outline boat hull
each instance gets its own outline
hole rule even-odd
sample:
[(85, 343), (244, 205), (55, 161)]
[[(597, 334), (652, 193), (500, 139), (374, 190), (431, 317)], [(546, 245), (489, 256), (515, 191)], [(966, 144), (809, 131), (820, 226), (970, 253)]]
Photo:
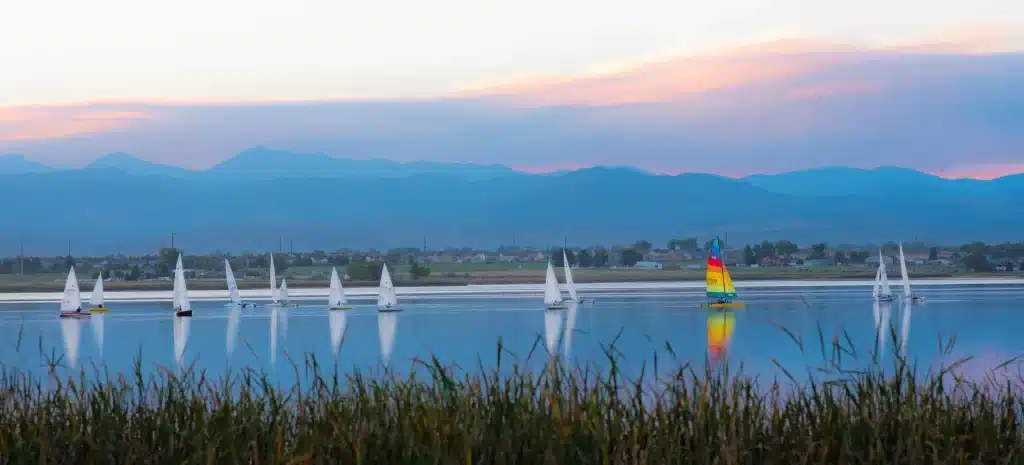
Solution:
[(733, 308), (740, 308), (745, 307), (745, 302), (727, 302), (725, 303), (702, 303), (701, 306), (703, 308), (712, 308), (716, 309)]
[(352, 306), (348, 305), (342, 305), (340, 306), (329, 306), (329, 310), (349, 310), (353, 308)]
[(184, 311), (177, 311), (175, 312), (175, 316), (182, 317), (190, 317), (194, 314), (192, 310), (186, 310)]
[(278, 302), (280, 303), (270, 303), (266, 305), (266, 307), (273, 308), (288, 308), (297, 307), (297, 304), (287, 303), (282, 303)]
[(547, 310), (566, 310), (568, 309), (568, 305), (564, 303), (558, 303), (560, 304), (556, 304), (548, 305), (546, 306)]
[(894, 300), (894, 298), (890, 296), (886, 297), (878, 297), (876, 300), (880, 302), (893, 302)]
[(96, 313), (104, 313), (108, 312), (108, 308), (104, 307), (93, 307), (88, 309), (89, 312)]
[(381, 312), (398, 312), (404, 310), (399, 306), (392, 306), (390, 307), (378, 307), (378, 311)]
[(91, 313), (87, 311), (81, 312), (61, 312), (59, 316), (62, 318), (82, 318), (91, 316)]

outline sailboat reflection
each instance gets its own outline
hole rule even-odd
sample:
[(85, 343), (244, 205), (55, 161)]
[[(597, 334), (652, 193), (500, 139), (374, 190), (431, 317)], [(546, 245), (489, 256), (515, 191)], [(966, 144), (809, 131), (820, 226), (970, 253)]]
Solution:
[(381, 358), (386, 366), (389, 362), (394, 345), (397, 326), (397, 312), (378, 312), (378, 326), (381, 349)]
[(727, 350), (731, 342), (735, 323), (735, 313), (732, 311), (724, 311), (716, 310), (708, 313), (707, 318), (707, 342), (708, 358), (710, 362), (716, 363), (725, 358)]
[(282, 341), (287, 341), (288, 325), (288, 310), (286, 307), (282, 307), (279, 314), (280, 320)]
[(272, 368), (276, 363), (277, 351), (278, 327), (279, 309), (272, 306), (270, 316), (270, 357)]
[(95, 341), (97, 345), (99, 355), (101, 358), (103, 354), (104, 338), (104, 320), (105, 316), (103, 312), (94, 314), (90, 321), (93, 331)]
[(901, 326), (900, 349), (900, 356), (906, 358), (906, 348), (909, 338), (909, 332), (911, 323), (912, 299), (903, 299), (903, 318)]
[(179, 317), (175, 316), (173, 319), (174, 345), (175, 360), (179, 369), (184, 369), (184, 355), (189, 337), (191, 317)]
[(877, 355), (879, 360), (882, 360), (884, 357), (886, 342), (889, 337), (889, 333), (891, 313), (891, 303), (875, 301), (873, 304), (873, 309), (876, 331), (876, 342), (878, 350)]
[(565, 328), (563, 339), (563, 350), (565, 359), (569, 360), (571, 356), (572, 337), (575, 327), (577, 316), (578, 302), (570, 302), (568, 305), (568, 309), (566, 317)]
[(328, 314), (329, 319), (330, 341), (333, 355), (337, 357), (339, 353), (342, 341), (344, 337), (346, 325), (346, 318), (347, 312), (341, 311), (330, 311)]
[(237, 305), (234, 305), (230, 307), (228, 318), (226, 340), (226, 348), (228, 356), (231, 357), (235, 349), (237, 338), (239, 331), (241, 312), (241, 306)]
[(544, 310), (545, 338), (546, 347), (549, 355), (552, 356), (556, 355), (562, 323), (562, 312), (557, 310)]
[(77, 366), (79, 353), (81, 332), (81, 328), (83, 324), (83, 320), (76, 318), (61, 318), (60, 322), (64, 345), (65, 352), (70, 368), (76, 368)]

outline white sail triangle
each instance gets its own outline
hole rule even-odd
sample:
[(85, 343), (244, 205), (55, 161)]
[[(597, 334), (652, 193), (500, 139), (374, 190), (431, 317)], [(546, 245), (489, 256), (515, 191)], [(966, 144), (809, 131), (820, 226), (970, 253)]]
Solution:
[(879, 266), (876, 270), (876, 273), (873, 288), (872, 294), (873, 298), (877, 299), (882, 296), (880, 292), (881, 290), (881, 262)]
[(270, 276), (271, 298), (272, 302), (275, 303), (279, 302), (280, 299), (276, 283), (276, 275), (273, 256), (271, 252), (270, 257), (270, 270), (269, 272)]
[(330, 280), (329, 303), (329, 308), (342, 308), (346, 306), (347, 302), (344, 292), (341, 280), (335, 268), (332, 268), (332, 272)]
[(544, 303), (549, 307), (561, 306), (562, 302), (562, 296), (558, 287), (558, 283), (551, 263), (549, 259), (546, 272), (544, 299)]
[(577, 295), (572, 274), (571, 267), (563, 248), (563, 264), (565, 272), (566, 286), (570, 299), (574, 301), (578, 301)]
[(398, 303), (397, 295), (389, 272), (385, 263), (382, 269), (382, 271), (379, 288), (378, 300), (377, 304), (379, 309), (389, 309), (397, 307)]
[(904, 297), (907, 299), (912, 299), (912, 293), (907, 270), (904, 253), (902, 246), (902, 242), (899, 245), (899, 255), (902, 281), (904, 293)]
[(283, 278), (279, 291), (279, 298), (281, 303), (287, 304), (289, 301), (289, 294), (286, 282), (286, 278)]
[(64, 312), (80, 310), (82, 305), (78, 282), (74, 268), (72, 267), (69, 272), (65, 287), (60, 311)]
[(90, 307), (97, 308), (103, 307), (104, 303), (103, 290), (103, 276), (101, 271), (95, 283), (94, 287), (90, 296)]
[(175, 311), (190, 311), (191, 309), (190, 302), (188, 297), (181, 253), (179, 255), (175, 269), (174, 286), (174, 295), (173, 306)]
[(232, 304), (240, 304), (241, 301), (236, 279), (234, 275), (228, 259), (224, 259), (226, 280), (229, 292), (229, 299)]

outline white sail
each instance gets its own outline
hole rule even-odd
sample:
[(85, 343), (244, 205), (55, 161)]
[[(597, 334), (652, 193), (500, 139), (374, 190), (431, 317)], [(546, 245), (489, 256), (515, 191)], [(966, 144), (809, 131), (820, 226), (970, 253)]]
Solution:
[(82, 305), (78, 283), (74, 268), (72, 267), (69, 272), (64, 291), (63, 299), (60, 310), (63, 311), (74, 311), (80, 309)]
[(576, 301), (578, 300), (576, 291), (571, 271), (571, 267), (563, 248), (563, 263), (565, 272), (566, 286), (571, 300)]
[(190, 302), (188, 297), (181, 254), (179, 255), (175, 269), (174, 286), (174, 295), (173, 306), (175, 311), (187, 311), (191, 310)]
[(342, 283), (336, 270), (336, 268), (332, 268), (332, 274), (330, 280), (329, 305), (331, 307), (340, 307), (346, 305), (347, 303), (344, 293)]
[(889, 281), (888, 280), (886, 268), (884, 263), (881, 268), (880, 274), (881, 288), (880, 292), (883, 297), (891, 297), (892, 293)]
[(90, 296), (90, 307), (97, 308), (102, 307), (104, 303), (103, 292), (103, 280), (102, 271), (101, 271), (95, 283), (94, 287)]
[(271, 299), (273, 303), (277, 303), (280, 299), (276, 283), (276, 275), (273, 258), (273, 254), (271, 252), (270, 257), (270, 279), (271, 295)]
[(551, 262), (549, 260), (547, 268), (545, 284), (544, 301), (545, 305), (551, 306), (560, 304), (562, 302), (562, 298)]
[(79, 353), (81, 329), (83, 323), (80, 319), (74, 318), (61, 318), (60, 322), (64, 345), (65, 355), (68, 359), (68, 363), (71, 368), (75, 368), (77, 365)]
[(380, 312), (378, 315), (378, 328), (381, 347), (381, 357), (385, 365), (389, 363), (395, 340), (395, 336), (397, 329), (397, 315), (393, 312)]
[(95, 341), (100, 355), (102, 358), (104, 342), (104, 319), (105, 317), (103, 313), (98, 313), (90, 318)]
[(377, 303), (378, 307), (393, 307), (397, 306), (398, 302), (397, 296), (386, 264), (384, 263), (380, 280), (378, 299)]
[(876, 272), (873, 288), (872, 294), (873, 298), (877, 299), (881, 296), (880, 292), (881, 286), (881, 268), (882, 266), (880, 262), (878, 269), (877, 267)]
[(558, 312), (544, 311), (545, 337), (545, 341), (548, 354), (552, 356), (556, 355), (562, 323), (562, 312)]
[(289, 299), (289, 294), (286, 282), (286, 278), (283, 278), (279, 291), (279, 298), (282, 303), (288, 303)]
[(574, 302), (569, 304), (565, 325), (565, 329), (563, 339), (563, 349), (564, 355), (567, 360), (571, 357), (571, 353), (572, 337), (575, 327), (577, 315), (577, 309), (578, 305)]
[(189, 338), (190, 326), (191, 318), (173, 318), (174, 345), (175, 359), (179, 369), (184, 369), (185, 361), (184, 356)]
[(229, 298), (231, 303), (236, 304), (242, 303), (241, 302), (240, 296), (236, 280), (230, 265), (229, 261), (225, 258), (224, 262), (226, 279), (229, 292)]
[(239, 332), (241, 312), (241, 308), (236, 306), (230, 309), (228, 317), (228, 322), (226, 334), (226, 349), (229, 357), (232, 355), (235, 349), (237, 337)]
[(329, 320), (330, 341), (332, 349), (332, 354), (336, 357), (338, 354), (345, 334), (347, 313), (345, 312), (328, 312)]
[(903, 250), (901, 242), (899, 245), (899, 254), (901, 271), (902, 281), (904, 293), (905, 298), (910, 299), (912, 298), (911, 286), (909, 281), (905, 259)]

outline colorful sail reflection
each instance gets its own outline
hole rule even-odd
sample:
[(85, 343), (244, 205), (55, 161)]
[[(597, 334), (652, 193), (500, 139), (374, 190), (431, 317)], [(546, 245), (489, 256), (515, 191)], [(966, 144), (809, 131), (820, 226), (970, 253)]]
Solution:
[(715, 311), (709, 313), (707, 319), (707, 347), (709, 360), (713, 362), (717, 362), (725, 357), (728, 347), (731, 342), (735, 323), (735, 314), (730, 311)]

